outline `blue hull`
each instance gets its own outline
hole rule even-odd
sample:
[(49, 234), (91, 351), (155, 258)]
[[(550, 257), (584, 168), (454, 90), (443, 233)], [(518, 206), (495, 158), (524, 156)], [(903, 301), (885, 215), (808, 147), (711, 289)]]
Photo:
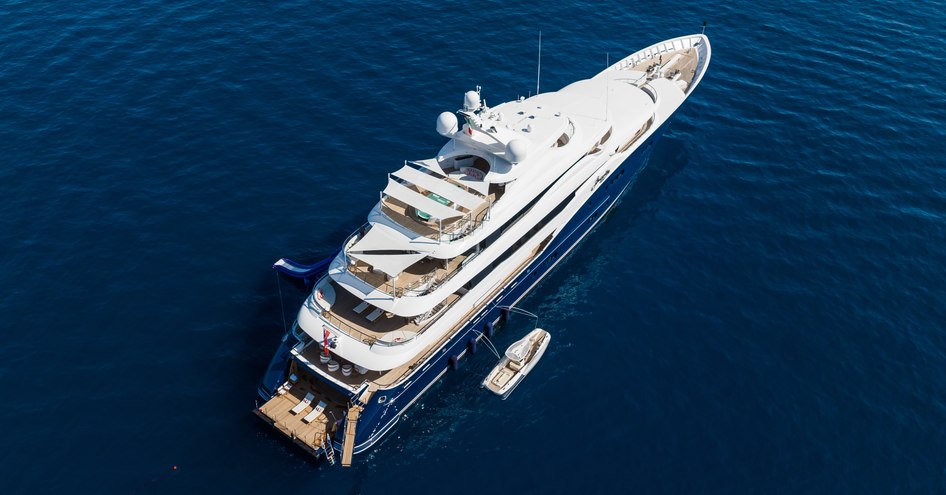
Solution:
[[(559, 263), (592, 229), (614, 205), (643, 167), (654, 145), (670, 123), (670, 118), (653, 133), (645, 144), (625, 160), (592, 195), (538, 257), (526, 268), (434, 355), (430, 357), (408, 381), (394, 388), (378, 390), (361, 413), (356, 434), (354, 454), (360, 453), (370, 448), (393, 428), (402, 414), (415, 402), (473, 346), (485, 334), (489, 335), (493, 324), (503, 316), (503, 307), (515, 305)], [(288, 334), (275, 357), (259, 390), (265, 401), (273, 396), (269, 392), (282, 382), (274, 377), (284, 377), (288, 369), (287, 350), (297, 343), (292, 335)], [(342, 432), (341, 428), (334, 439), (337, 450), (341, 448)], [(282, 372), (276, 371), (282, 361)]]

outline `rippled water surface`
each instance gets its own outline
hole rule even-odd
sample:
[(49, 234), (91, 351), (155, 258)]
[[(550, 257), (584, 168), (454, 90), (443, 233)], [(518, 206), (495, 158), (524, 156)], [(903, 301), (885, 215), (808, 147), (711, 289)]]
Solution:
[[(482, 492), (515, 485), (527, 492), (826, 493), (946, 492), (946, 290), (946, 172), (944, 7), (936, 2), (555, 2), (523, 5), (505, 2), (141, 2), (4, 2), (0, 7), (0, 174), (0, 385), (5, 394), (0, 472), (3, 493), (283, 491), (287, 493)], [(385, 440), (346, 471), (314, 463), (251, 415), (258, 381), (283, 332), (272, 262), (283, 255), (306, 261), (324, 256), (364, 219), (385, 179), (405, 159), (427, 158), (444, 142), (433, 130), (437, 113), (458, 107), (462, 92), (479, 84), (492, 105), (534, 89), (537, 30), (543, 32), (542, 87), (549, 91), (594, 74), (612, 60), (658, 41), (696, 31), (705, 18), (714, 51), (709, 72), (621, 204), (570, 258), (523, 302), (553, 334), (552, 346), (536, 370), (508, 401), (498, 401), (476, 387), (494, 360), (482, 351), (436, 385)], [(531, 323), (513, 319), (495, 340), (501, 348), (522, 334)], [(299, 303), (301, 291), (283, 284), (288, 313)]]

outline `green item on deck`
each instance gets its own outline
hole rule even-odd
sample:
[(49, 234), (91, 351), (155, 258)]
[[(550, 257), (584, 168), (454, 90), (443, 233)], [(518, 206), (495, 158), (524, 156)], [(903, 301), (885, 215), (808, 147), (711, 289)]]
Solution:
[[(436, 201), (443, 205), (449, 205), (450, 201), (434, 193), (428, 193), (427, 197)], [(417, 217), (427, 222), (431, 217), (429, 214), (418, 209), (416, 212)]]

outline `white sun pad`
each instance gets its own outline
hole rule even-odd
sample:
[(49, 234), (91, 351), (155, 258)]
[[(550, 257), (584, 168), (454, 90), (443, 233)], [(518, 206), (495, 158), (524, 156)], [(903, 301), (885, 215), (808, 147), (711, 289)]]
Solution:
[(451, 208), (425, 196), (389, 178), (387, 187), (384, 189), (383, 193), (388, 196), (399, 200), (414, 208), (422, 211), (434, 218), (445, 220), (464, 216), (464, 213)]
[(435, 177), (409, 166), (406, 166), (393, 173), (393, 175), (434, 193), (468, 210), (474, 210), (485, 202), (483, 199), (470, 193), (454, 184), (450, 183), (443, 179)]
[(364, 253), (358, 254), (350, 253), (351, 257), (355, 257), (390, 276), (395, 277), (404, 271), (404, 270), (428, 255), (424, 253), (398, 254), (376, 254)]
[[(348, 250), (348, 255), (369, 264), (375, 268), (393, 277), (401, 273), (408, 267), (427, 256), (426, 251), (418, 251), (422, 246), (413, 244), (409, 239), (385, 226), (377, 224), (373, 224), (370, 230)], [(397, 254), (389, 254), (392, 252), (401, 252)]]

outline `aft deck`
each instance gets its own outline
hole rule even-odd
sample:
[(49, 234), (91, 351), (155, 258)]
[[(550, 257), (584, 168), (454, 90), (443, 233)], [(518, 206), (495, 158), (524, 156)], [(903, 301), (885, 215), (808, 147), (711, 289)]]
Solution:
[[(254, 412), (294, 441), (314, 454), (321, 449), (327, 438), (330, 438), (343, 423), (348, 405), (347, 398), (334, 391), (320, 380), (301, 370), (296, 362), (291, 362), (290, 375), (297, 377), (295, 383), (287, 382), (283, 387), (289, 386), (288, 390), (281, 394), (276, 395)], [(323, 413), (307, 422), (304, 420), (321, 401), (327, 404)], [(313, 396), (308, 405), (299, 407), (309, 393)], [(299, 412), (293, 413), (294, 407)]]

